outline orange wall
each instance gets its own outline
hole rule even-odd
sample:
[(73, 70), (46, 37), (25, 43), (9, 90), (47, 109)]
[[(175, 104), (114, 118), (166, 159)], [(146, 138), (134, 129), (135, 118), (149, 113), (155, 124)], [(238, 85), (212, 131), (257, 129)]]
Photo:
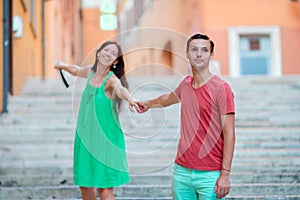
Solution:
[(282, 45), (282, 61), (283, 69), (282, 73), (285, 74), (300, 74), (300, 27), (296, 28), (283, 26), (281, 29), (282, 42), (281, 47)]
[(214, 54), (213, 59), (220, 62), (220, 71), (222, 75), (227, 75), (229, 74), (228, 61), (229, 63), (228, 56), (229, 52), (228, 51), (228, 33), (227, 28), (223, 27), (215, 27), (213, 28), (208, 28), (207, 31), (204, 31), (205, 34), (209, 34), (207, 35), (213, 40), (215, 45), (214, 50)]
[[(200, 5), (199, 0), (191, 0), (187, 1), (177, 0), (166, 0), (162, 1), (153, 1), (153, 6), (149, 8), (144, 13), (143, 19), (141, 23), (136, 31), (128, 30), (132, 32), (128, 39), (128, 41), (125, 45), (130, 53), (126, 54), (127, 66), (128, 70), (137, 75), (146, 75), (167, 74), (181, 73), (185, 74), (189, 70), (187, 66), (185, 48), (187, 38), (192, 34), (199, 31), (201, 27), (200, 13), (198, 12)], [(170, 44), (171, 49), (166, 49), (167, 44)], [(167, 60), (162, 56), (168, 55)], [(171, 53), (167, 53), (163, 50), (171, 51)], [(147, 65), (150, 67), (143, 67), (143, 65)], [(171, 62), (173, 66), (168, 66)], [(170, 67), (173, 71), (170, 73)], [(138, 50), (141, 48), (145, 48), (142, 50)]]
[(91, 8), (87, 9), (87, 8), (82, 10), (82, 19), (83, 27), (82, 25), (83, 35), (83, 45), (84, 43), (83, 50), (83, 60), (87, 58), (90, 53), (93, 53), (93, 50), (101, 45), (104, 41), (108, 40), (116, 34), (116, 31), (102, 31), (100, 28), (100, 17), (101, 13), (98, 8)]
[[(55, 72), (53, 69), (53, 64), (55, 60), (60, 59), (79, 64), (82, 60), (82, 51), (81, 10), (81, 0), (52, 0), (50, 1), (46, 1), (45, 16), (45, 27), (46, 41), (45, 46), (46, 50), (45, 54), (46, 58), (46, 77), (52, 76)], [(13, 48), (12, 51), (12, 80), (12, 90), (13, 95), (18, 95), (20, 92), (28, 76), (29, 77), (37, 77), (41, 78), (42, 74), (42, 0), (28, 1), (16, 0), (11, 2), (13, 3), (13, 11), (12, 15), (21, 17), (23, 24), (23, 33), (22, 37), (17, 38), (13, 32), (12, 41)], [(0, 111), (3, 111), (3, 45), (1, 45), (0, 50)], [(36, 28), (33, 29), (30, 19), (30, 14), (33, 13), (31, 9), (30, 2), (35, 3), (35, 10)], [(1, 19), (0, 28), (0, 41), (3, 42), (3, 22)], [(3, 19), (3, 0), (0, 0), (0, 15)]]
[[(163, 1), (154, 1), (153, 7), (145, 12), (142, 23), (137, 27), (142, 28), (153, 27), (163, 30), (165, 29), (168, 36), (161, 34), (134, 34), (126, 45), (130, 51), (126, 56), (128, 65), (126, 66), (131, 70), (148, 62), (165, 63), (161, 56), (165, 52), (154, 50), (133, 50), (145, 45), (163, 49), (166, 43), (171, 42), (172, 46), (172, 51), (184, 56), (184, 51), (186, 40), (177, 40), (171, 35), (178, 35), (180, 34), (186, 38), (195, 33), (199, 32), (207, 34), (215, 43), (215, 52), (214, 59), (220, 62), (221, 72), (224, 76), (229, 74), (229, 51), (228, 30), (230, 27), (243, 26), (279, 26), (281, 33), (282, 61), (282, 74), (300, 73), (300, 68), (294, 66), (300, 66), (299, 55), (300, 47), (296, 41), (299, 41), (300, 33), (300, 2), (291, 2), (287, 0), (230, 0), (226, 1), (222, 0), (188, 0), (165, 0)], [(171, 62), (174, 70), (184, 73), (184, 62), (183, 58), (173, 54)], [(148, 68), (146, 72), (141, 70), (136, 74), (143, 74), (147, 73), (154, 74), (158, 73)]]
[[(83, 42), (82, 40), (83, 48), (83, 62), (87, 62), (89, 63), (94, 61), (94, 52), (95, 48), (98, 48), (103, 42), (107, 40), (111, 40), (118, 41), (118, 32), (117, 30), (109, 31), (104, 31), (100, 29), (100, 20), (101, 12), (99, 8), (82, 8), (82, 34)], [(126, 1), (127, 0), (119, 0), (118, 2), (116, 14), (118, 16), (120, 11), (124, 8)], [(82, 63), (85, 64), (87, 63)]]
[[(199, 11), (201, 13), (202, 29), (203, 32), (208, 34), (214, 41), (216, 45), (215, 59), (220, 61), (221, 65), (221, 72), (224, 74), (228, 74), (228, 56), (230, 52), (228, 52), (228, 34), (227, 32), (229, 27), (238, 26), (264, 26), (275, 25), (280, 26), (282, 43), (281, 42), (282, 50), (282, 74), (300, 73), (300, 69), (294, 66), (300, 66), (299, 54), (300, 50), (299, 44), (300, 30), (300, 3), (280, 0), (267, 0), (263, 1), (259, 0), (232, 0), (228, 1), (218, 0), (210, 1), (212, 0), (202, 0), (201, 7)], [(299, 41), (298, 43), (294, 41)]]
[[(144, 32), (136, 37), (134, 33), (128, 43), (124, 44), (123, 51), (127, 70), (130, 71), (141, 65), (148, 64), (144, 62), (160, 62), (160, 64), (174, 63), (173, 68), (182, 72), (186, 72), (185, 53), (184, 51), (186, 38), (192, 33), (200, 29), (200, 19), (198, 9), (200, 5), (199, 0), (189, 0), (189, 3), (181, 0), (166, 0), (162, 1), (153, 1), (153, 7), (145, 10), (142, 23), (137, 26), (142, 28), (146, 27), (156, 27), (158, 35)], [(98, 8), (85, 8), (82, 10), (83, 26), (83, 40), (84, 48), (83, 53), (84, 57), (91, 62), (91, 58), (87, 56), (105, 40), (110, 39), (116, 40), (118, 37), (116, 31), (101, 31), (99, 27), (99, 19), (101, 14)], [(168, 57), (169, 56), (167, 60), (162, 57), (162, 55), (167, 53), (163, 50), (166, 44), (171, 41), (172, 45), (172, 50), (174, 54), (170, 56), (167, 52)], [(126, 1), (122, 0), (118, 6), (118, 13), (122, 12), (125, 8), (124, 6)], [(149, 74), (155, 74), (156, 70), (148, 69)], [(148, 50), (146, 50), (136, 50), (143, 47), (148, 47)], [(143, 68), (138, 74), (142, 74), (146, 72)], [(154, 47), (155, 49), (149, 50), (149, 49)], [(167, 68), (167, 74), (169, 73)]]
[(38, 16), (41, 16), (41, 0), (37, 0), (36, 3), (37, 10), (36, 14), (38, 21), (37, 19), (36, 33), (34, 33), (32, 28), (30, 24), (30, 17), (29, 12), (26, 12), (21, 2), (22, 1), (13, 1), (13, 16), (20, 16), (23, 20), (23, 38), (15, 38), (13, 35), (13, 94), (17, 95), (20, 91), (25, 81), (28, 76), (41, 76), (41, 18)]
[[(148, 34), (143, 32), (130, 34), (127, 41), (124, 45), (126, 66), (129, 71), (135, 70), (139, 74), (149, 73), (150, 74), (157, 74), (156, 69), (147, 68), (146, 71), (135, 69), (144, 64), (151, 62), (162, 64), (173, 63), (173, 69), (182, 73), (186, 72), (185, 52), (184, 52), (186, 40), (189, 36), (197, 32), (201, 32), (209, 35), (216, 45), (214, 59), (220, 62), (222, 75), (228, 75), (229, 71), (228, 32), (228, 28), (238, 26), (280, 26), (282, 44), (282, 70), (283, 74), (296, 73), (300, 73), (299, 69), (293, 66), (300, 66), (298, 57), (299, 48), (294, 41), (299, 39), (300, 15), (300, 4), (296, 2), (292, 2), (288, 0), (230, 0), (226, 1), (222, 0), (165, 0), (163, 1), (153, 1), (153, 5), (144, 11), (144, 15), (141, 22), (134, 28), (156, 28), (167, 34)], [(99, 8), (89, 9), (82, 10), (83, 26), (83, 57), (87, 58), (94, 48), (99, 46), (104, 41), (111, 38), (115, 39), (116, 32), (112, 31), (101, 31), (99, 27), (99, 21), (100, 13)], [(161, 56), (166, 53), (162, 50), (170, 41), (172, 48), (172, 56), (168, 55), (168, 61)], [(121, 12), (127, 0), (121, 0), (118, 11)], [(140, 50), (139, 47), (148, 47), (150, 48)], [(133, 32), (138, 31), (127, 30)], [(292, 46), (292, 53), (290, 52)]]
[(56, 60), (61, 60), (68, 63), (81, 64), (82, 60), (82, 53), (83, 49), (82, 42), (82, 29), (81, 25), (82, 25), (80, 16), (81, 2), (80, 0), (54, 0), (50, 1), (46, 1), (45, 8), (45, 46), (46, 44), (45, 53), (45, 60), (46, 76), (49, 77), (56, 76), (57, 74), (55, 70), (53, 70), (53, 65)]
[[(82, 39), (80, 11), (81, 7), (81, 0), (53, 0), (45, 2), (45, 73), (46, 77), (51, 77), (57, 75), (57, 74), (53, 67), (55, 60), (62, 60), (71, 63), (80, 64), (82, 57)], [(33, 32), (30, 22), (30, 9), (26, 10), (21, 1), (13, 1), (13, 16), (20, 16), (23, 20), (23, 37), (19, 38), (13, 37), (13, 94), (18, 95), (27, 77), (42, 77), (42, 0), (36, 0), (36, 20), (37, 18), (36, 32)]]
[(247, 25), (280, 25), (287, 24), (295, 26), (299, 26), (299, 3), (294, 2), (290, 2), (289, 0), (245, 0), (228, 0), (230, 1), (216, 0), (213, 1), (209, 0), (202, 0), (201, 13), (201, 17), (203, 24), (204, 28), (209, 27), (217, 27)]

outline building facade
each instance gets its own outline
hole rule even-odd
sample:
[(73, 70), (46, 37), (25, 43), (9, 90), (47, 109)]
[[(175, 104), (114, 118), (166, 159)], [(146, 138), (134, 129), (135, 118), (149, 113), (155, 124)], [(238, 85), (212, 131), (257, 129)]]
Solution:
[(9, 95), (18, 95), (28, 77), (36, 77), (42, 79), (53, 76), (57, 73), (53, 69), (53, 64), (55, 60), (62, 59), (68, 62), (79, 63), (82, 55), (81, 12), (81, 0), (66, 0), (62, 1), (54, 0), (0, 0), (0, 16), (4, 19), (1, 23), (0, 31), (1, 30), (0, 64), (0, 111), (7, 112), (8, 99)]
[(185, 44), (188, 37), (195, 33), (204, 33), (210, 36), (214, 41), (216, 45), (213, 65), (221, 74), (236, 77), (248, 75), (264, 75), (278, 77), (283, 75), (300, 74), (300, 46), (296, 44), (300, 43), (300, 2), (296, 0), (232, 0), (228, 1), (218, 0), (213, 1), (209, 0), (127, 0), (112, 1), (117, 5), (118, 28), (113, 31), (104, 31), (99, 28), (101, 9), (101, 3), (106, 1), (86, 1), (82, 2), (90, 2), (88, 8), (83, 6), (84, 46), (84, 57), (88, 57), (92, 48), (107, 39), (117, 40), (122, 44), (127, 65), (127, 70), (136, 75), (149, 75), (183, 73), (189, 72), (185, 54)]
[(189, 65), (186, 58), (185, 47), (187, 38), (195, 33), (204, 33), (210, 36), (215, 43), (215, 51), (213, 67), (223, 75), (234, 77), (253, 75), (271, 76), (278, 77), (285, 75), (291, 75), (300, 74), (300, 8), (300, 2), (296, 0), (213, 0), (71, 0), (0, 0), (0, 16), (5, 20), (1, 20), (0, 37), (2, 44), (0, 48), (0, 111), (5, 111), (7, 106), (7, 96), (12, 95), (18, 95), (28, 76), (42, 78), (55, 77), (56, 73), (53, 69), (53, 63), (57, 60), (83, 65), (92, 62), (96, 48), (106, 40), (116, 40), (122, 45), (128, 75), (161, 75), (184, 74), (189, 73)]

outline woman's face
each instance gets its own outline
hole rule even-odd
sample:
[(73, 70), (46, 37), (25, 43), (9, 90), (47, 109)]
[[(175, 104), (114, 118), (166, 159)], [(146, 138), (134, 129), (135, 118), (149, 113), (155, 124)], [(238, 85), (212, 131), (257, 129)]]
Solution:
[(98, 53), (99, 64), (105, 66), (105, 67), (110, 66), (117, 60), (118, 56), (118, 48), (116, 44), (110, 44), (106, 46)]

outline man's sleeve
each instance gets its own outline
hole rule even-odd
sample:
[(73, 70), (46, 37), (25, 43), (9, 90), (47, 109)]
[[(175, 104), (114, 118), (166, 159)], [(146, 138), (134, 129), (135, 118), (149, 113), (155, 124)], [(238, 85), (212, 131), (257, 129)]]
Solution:
[(219, 110), (221, 115), (229, 114), (233, 114), (235, 113), (234, 96), (234, 95), (229, 85), (230, 84), (225, 83), (224, 85), (223, 83), (223, 87), (221, 87), (218, 94), (218, 98)]

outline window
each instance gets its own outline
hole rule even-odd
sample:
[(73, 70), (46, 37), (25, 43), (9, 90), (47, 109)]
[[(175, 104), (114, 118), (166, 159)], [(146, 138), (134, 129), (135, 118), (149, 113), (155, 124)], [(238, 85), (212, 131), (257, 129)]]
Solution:
[[(275, 76), (281, 76), (281, 46), (280, 27), (276, 26), (245, 26), (241, 27), (233, 27), (229, 28), (229, 34), (228, 32), (229, 41), (229, 65), (230, 75), (233, 77), (237, 77), (241, 75), (241, 66), (240, 61), (241, 55), (240, 48), (243, 47), (250, 50), (250, 55), (254, 53), (259, 53), (263, 45), (262, 41), (259, 41), (259, 50), (252, 51), (249, 48), (252, 42), (246, 42), (245, 45), (241, 44), (241, 36), (250, 36), (250, 39), (258, 39), (260, 38), (255, 36), (268, 36), (270, 39), (271, 50), (270, 71), (270, 75)], [(255, 48), (255, 42), (253, 42), (253, 48)]]
[(250, 39), (249, 42), (249, 49), (252, 51), (260, 50), (260, 41), (257, 39)]

